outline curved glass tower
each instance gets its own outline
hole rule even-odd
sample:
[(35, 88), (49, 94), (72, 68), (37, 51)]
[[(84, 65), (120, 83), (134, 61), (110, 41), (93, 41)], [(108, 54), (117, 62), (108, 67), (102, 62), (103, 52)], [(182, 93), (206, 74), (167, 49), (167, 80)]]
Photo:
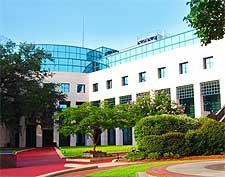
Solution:
[(111, 49), (110, 48), (102, 47), (93, 50), (93, 49), (84, 48), (75, 46), (62, 45), (48, 44), (36, 44), (37, 47), (42, 48), (46, 51), (50, 53), (52, 56), (53, 61), (45, 60), (42, 64), (42, 69), (45, 70), (51, 71), (66, 72), (74, 72), (89, 73), (103, 69), (107, 68), (108, 67), (106, 58), (104, 58), (105, 56), (119, 51)]

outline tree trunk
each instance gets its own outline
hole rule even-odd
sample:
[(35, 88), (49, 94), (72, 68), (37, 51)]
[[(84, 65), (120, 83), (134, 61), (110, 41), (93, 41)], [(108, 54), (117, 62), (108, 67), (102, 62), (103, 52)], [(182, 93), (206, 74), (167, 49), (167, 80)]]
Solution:
[(99, 128), (95, 128), (94, 130), (93, 141), (93, 150), (95, 153), (97, 144), (99, 142), (99, 138), (102, 132), (103, 131)]

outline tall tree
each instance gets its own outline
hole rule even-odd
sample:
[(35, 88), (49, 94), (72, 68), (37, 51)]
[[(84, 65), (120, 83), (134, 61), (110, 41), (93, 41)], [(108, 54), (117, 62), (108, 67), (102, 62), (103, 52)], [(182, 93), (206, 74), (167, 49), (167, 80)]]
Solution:
[(191, 0), (186, 3), (190, 6), (190, 12), (184, 19), (189, 25), (190, 26), (196, 29), (196, 33), (199, 38), (201, 39), (202, 45), (206, 45), (210, 43), (211, 43), (212, 40), (218, 40), (223, 38), (225, 34), (225, 0)]
[(9, 41), (4, 45), (0, 45), (0, 64), (1, 82), (0, 86), (1, 102), (1, 108), (0, 123), (4, 123), (10, 130), (11, 136), (10, 141), (12, 146), (15, 146), (15, 135), (19, 130), (19, 125), (21, 118), (25, 118), (25, 123), (40, 124), (43, 126), (48, 126), (52, 123), (51, 118), (57, 108), (57, 102), (64, 99), (66, 97), (56, 90), (57, 85), (53, 83), (45, 83), (45, 79), (52, 76), (50, 72), (41, 70), (41, 65), (44, 60), (51, 60), (51, 56), (42, 49), (37, 48), (36, 49), (34, 45), (30, 44), (23, 43), (18, 46), (14, 43)]

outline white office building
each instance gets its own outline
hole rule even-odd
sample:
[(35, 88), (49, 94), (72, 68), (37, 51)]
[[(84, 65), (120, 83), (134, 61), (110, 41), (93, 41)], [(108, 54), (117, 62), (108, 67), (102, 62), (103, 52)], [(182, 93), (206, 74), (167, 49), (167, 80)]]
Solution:
[[(102, 100), (107, 100), (113, 104), (126, 103), (130, 101), (135, 101), (138, 94), (155, 90), (164, 90), (170, 95), (171, 99), (181, 104), (185, 107), (185, 113), (192, 117), (197, 117), (206, 116), (210, 113), (215, 113), (225, 105), (225, 39), (216, 41), (206, 46), (201, 46), (200, 41), (194, 34), (194, 30), (168, 37), (155, 38), (150, 41), (146, 40), (142, 43), (138, 45), (125, 50), (119, 51), (103, 47), (94, 50), (71, 46), (41, 44), (38, 46), (42, 47), (53, 54), (54, 62), (46, 62), (42, 67), (56, 73), (50, 81), (61, 83), (61, 91), (65, 92), (68, 96), (67, 101), (60, 104), (61, 109), (70, 106), (74, 107), (88, 101), (92, 102), (97, 105)], [(100, 145), (112, 145), (135, 144), (135, 140), (133, 134), (134, 128), (121, 129), (118, 128), (114, 129), (110, 129), (102, 133)], [(65, 138), (57, 132), (57, 124), (52, 131), (53, 140), (58, 145), (68, 145), (72, 146), (81, 145), (91, 145), (91, 139), (84, 135), (72, 135)], [(36, 146), (46, 146), (44, 135), (46, 130), (40, 127), (36, 127)], [(21, 137), (26, 137), (26, 130), (21, 135)], [(24, 139), (21, 145), (25, 146), (27, 143)]]

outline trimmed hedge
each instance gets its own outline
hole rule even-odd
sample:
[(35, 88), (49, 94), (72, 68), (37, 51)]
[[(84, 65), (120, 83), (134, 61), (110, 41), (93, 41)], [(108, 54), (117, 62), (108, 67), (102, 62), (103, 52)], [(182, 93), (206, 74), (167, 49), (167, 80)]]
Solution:
[(225, 124), (208, 118), (203, 118), (195, 119), (184, 116), (170, 115), (157, 115), (147, 117), (140, 120), (135, 127), (135, 136), (138, 147), (140, 151), (144, 152), (147, 157), (151, 158), (167, 158), (184, 156), (191, 155), (197, 155), (220, 154), (225, 153)]
[(184, 149), (185, 141), (185, 135), (184, 133), (176, 132), (171, 132), (161, 135), (153, 135), (145, 136), (140, 143), (139, 149), (147, 153), (150, 153), (159, 152), (160, 155), (162, 155), (165, 153), (171, 153), (176, 154), (183, 155), (185, 148)]
[(198, 120), (200, 121), (202, 125), (199, 129), (192, 131), (187, 132), (185, 136), (186, 145), (185, 145), (187, 149), (186, 150), (188, 155), (200, 155), (204, 154), (205, 155), (216, 154), (220, 154), (225, 153), (225, 124), (220, 122), (215, 121), (211, 119), (202, 118)]
[(135, 138), (137, 142), (137, 144), (141, 141), (143, 137), (150, 135), (161, 135), (170, 132), (178, 132), (185, 133), (189, 130), (198, 128), (200, 125), (200, 124), (197, 120), (186, 116), (180, 115), (168, 115), (165, 114), (161, 115), (149, 116), (140, 120), (135, 126)]

